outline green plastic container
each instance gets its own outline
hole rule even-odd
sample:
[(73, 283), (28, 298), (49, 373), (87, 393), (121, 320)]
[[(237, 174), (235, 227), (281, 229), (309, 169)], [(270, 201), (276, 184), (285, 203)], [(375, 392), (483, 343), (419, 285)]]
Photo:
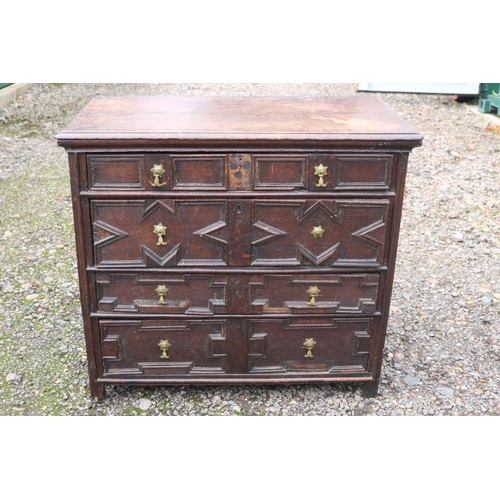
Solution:
[(496, 114), (500, 116), (500, 83), (480, 83), (479, 100), (478, 105), (479, 107), (479, 111), (483, 113), (488, 113), (492, 112), (492, 108), (496, 108)]

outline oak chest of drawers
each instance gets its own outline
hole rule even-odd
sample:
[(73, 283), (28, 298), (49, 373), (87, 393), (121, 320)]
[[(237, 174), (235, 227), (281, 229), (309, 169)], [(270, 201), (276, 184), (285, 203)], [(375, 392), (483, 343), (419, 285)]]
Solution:
[(421, 137), (373, 94), (339, 98), (96, 97), (56, 140), (68, 151), (70, 169), (81, 296), (92, 397), (102, 399), (106, 384), (228, 384), (361, 382), (366, 396), (377, 394), (392, 288), (407, 162), (411, 149), (421, 144)]

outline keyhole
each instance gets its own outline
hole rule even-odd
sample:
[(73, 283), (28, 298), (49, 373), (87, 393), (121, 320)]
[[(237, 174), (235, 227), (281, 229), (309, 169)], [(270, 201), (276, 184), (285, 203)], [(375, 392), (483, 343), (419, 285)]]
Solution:
[(241, 213), (243, 210), (241, 205), (239, 203), (236, 207), (236, 211), (237, 213)]

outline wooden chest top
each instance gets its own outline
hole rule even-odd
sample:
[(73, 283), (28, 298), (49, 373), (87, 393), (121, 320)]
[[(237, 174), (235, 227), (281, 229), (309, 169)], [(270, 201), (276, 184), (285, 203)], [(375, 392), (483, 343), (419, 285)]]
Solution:
[(223, 145), (227, 147), (242, 145), (266, 146), (281, 145), (298, 146), (338, 144), (344, 142), (350, 145), (369, 142), (383, 148), (389, 141), (393, 149), (396, 143), (406, 150), (420, 145), (422, 137), (380, 100), (377, 95), (358, 95), (345, 97), (183, 97), (163, 96), (95, 97), (66, 129), (57, 136), (59, 145), (66, 147), (77, 147), (90, 141), (96, 145), (150, 145), (181, 146), (187, 144), (199, 146), (212, 146)]

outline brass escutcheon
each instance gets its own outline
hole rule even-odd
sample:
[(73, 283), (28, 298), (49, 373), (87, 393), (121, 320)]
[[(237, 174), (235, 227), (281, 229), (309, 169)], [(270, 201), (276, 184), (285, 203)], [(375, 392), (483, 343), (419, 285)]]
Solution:
[(153, 233), (157, 235), (158, 236), (158, 240), (156, 244), (159, 246), (163, 246), (167, 244), (163, 239), (163, 238), (166, 234), (167, 228), (165, 225), (164, 227), (162, 223), (158, 223), (160, 224), (154, 225)]
[(312, 232), (311, 230), (311, 234), (315, 237), (313, 238), (322, 238), (322, 237), (325, 232), (325, 230), (321, 227), (323, 226), (314, 226)]
[(320, 289), (316, 286), (310, 286), (306, 293), (308, 293), (310, 297), (310, 302), (309, 300), (308, 305), (312, 306), (316, 306), (317, 305), (316, 300), (320, 293)]
[(167, 350), (172, 346), (168, 340), (161, 340), (158, 345), (158, 346), (162, 352), (160, 358), (163, 359), (167, 359), (169, 358)]
[(303, 345), (307, 350), (306, 355), (305, 353), (304, 357), (309, 358), (313, 358), (312, 350), (314, 349), (317, 343), (315, 342), (313, 338), (308, 338), (310, 339), (305, 339)]
[(156, 292), (159, 296), (158, 304), (166, 304), (165, 299), (165, 297), (168, 291), (168, 288), (165, 286), (167, 285), (158, 285), (156, 289), (155, 290)]
[(324, 164), (321, 164), (317, 166), (316, 165), (314, 175), (319, 177), (319, 181), (315, 184), (317, 188), (318, 187), (326, 188), (328, 184), (329, 183), (325, 183), (323, 177), (327, 175), (328, 173), (327, 171), (328, 167), (323, 165)]
[(165, 172), (165, 170), (162, 165), (157, 165), (155, 164), (151, 170), (151, 174), (152, 173), (154, 177), (154, 181), (149, 183), (154, 187), (159, 187), (163, 186), (167, 183), (166, 182), (162, 183), (160, 183), (160, 179), (163, 175)]

